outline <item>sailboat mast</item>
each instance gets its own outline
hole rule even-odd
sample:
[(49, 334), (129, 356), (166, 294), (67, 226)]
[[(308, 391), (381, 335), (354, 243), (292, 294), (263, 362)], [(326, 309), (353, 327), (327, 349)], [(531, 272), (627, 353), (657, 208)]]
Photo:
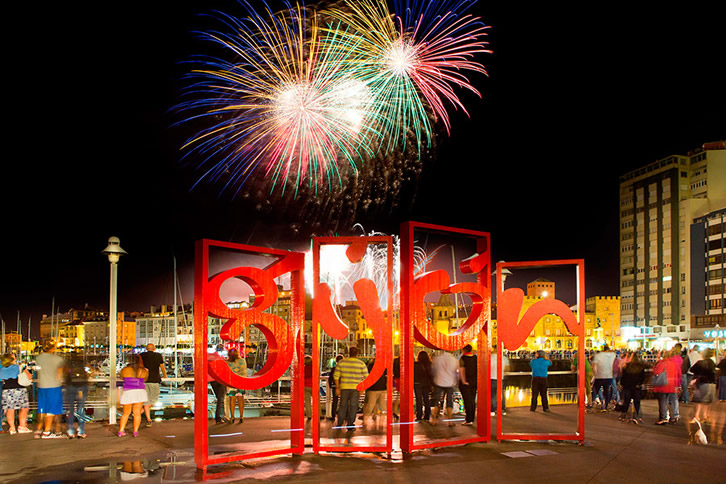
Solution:
[(177, 307), (177, 270), (176, 259), (173, 255), (173, 260), (174, 294), (174, 338), (174, 369), (175, 378), (179, 378), (178, 353), (178, 330)]

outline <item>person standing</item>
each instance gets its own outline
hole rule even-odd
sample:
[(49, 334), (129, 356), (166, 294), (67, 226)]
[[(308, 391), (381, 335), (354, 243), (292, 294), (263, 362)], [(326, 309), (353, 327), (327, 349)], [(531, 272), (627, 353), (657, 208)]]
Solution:
[(119, 401), (123, 409), (119, 428), (118, 437), (126, 436), (125, 429), (126, 425), (131, 414), (133, 414), (133, 436), (137, 438), (141, 420), (141, 415), (144, 403), (148, 401), (148, 397), (145, 382), (148, 377), (149, 371), (144, 366), (143, 360), (139, 354), (128, 353), (126, 359), (127, 365), (120, 371), (120, 377), (123, 378), (123, 386)]
[(328, 376), (328, 398), (332, 397), (331, 404), (331, 413), (327, 420), (335, 421), (337, 415), (338, 407), (338, 402), (339, 398), (338, 394), (336, 390), (337, 388), (336, 381), (334, 375), (336, 366), (344, 357), (340, 354), (336, 356), (335, 361), (330, 370)]
[(86, 439), (85, 426), (85, 403), (88, 393), (88, 373), (81, 358), (71, 358), (67, 363), (64, 369), (64, 400), (68, 413), (66, 414), (67, 424), (67, 433), (69, 438), (73, 438), (75, 431), (74, 426), (76, 414), (78, 415), (78, 424), (77, 437), (80, 439)]
[(536, 359), (530, 361), (530, 366), (532, 370), (532, 392), (530, 410), (532, 412), (536, 412), (538, 396), (541, 398), (542, 407), (544, 412), (550, 412), (547, 393), (548, 386), (547, 381), (548, 373), (548, 369), (553, 363), (548, 359), (544, 350), (538, 350)]
[(671, 352), (666, 352), (656, 364), (653, 370), (653, 378), (657, 378), (665, 371), (665, 382), (663, 385), (653, 386), (653, 392), (656, 393), (658, 399), (659, 415), (656, 425), (666, 425), (669, 421), (669, 403), (672, 409), (671, 421), (676, 422), (679, 418), (678, 410), (677, 390), (680, 386), (680, 380), (679, 376), (680, 368), (676, 368), (674, 362), (671, 358)]
[(642, 392), (642, 387), (645, 382), (645, 366), (641, 361), (637, 353), (633, 353), (629, 361), (623, 370), (621, 380), (623, 391), (623, 409), (619, 420), (626, 421), (631, 399), (632, 400), (634, 409), (631, 421), (637, 424), (643, 423), (640, 407)]
[[(2, 411), (5, 415), (7, 419), (9, 427), (9, 434), (14, 435), (18, 433), (29, 433), (33, 432), (27, 426), (27, 417), (29, 410), (29, 401), (27, 388), (19, 384), (18, 379), (23, 371), (28, 378), (32, 378), (27, 370), (21, 370), (17, 362), (14, 354), (7, 354), (2, 356), (0, 372), (0, 379), (2, 382), (2, 391), (0, 392), (2, 399)], [(18, 411), (18, 423), (17, 428), (15, 422), (15, 412)]]
[(155, 352), (155, 345), (148, 344), (145, 352), (141, 354), (144, 367), (148, 370), (149, 374), (145, 384), (148, 397), (148, 401), (144, 405), (144, 411), (147, 421), (146, 426), (149, 427), (152, 425), (151, 412), (151, 408), (159, 401), (161, 378), (167, 378), (167, 374), (163, 360), (163, 356), (159, 353)]
[(357, 388), (358, 384), (364, 380), (368, 374), (368, 370), (364, 362), (357, 358), (358, 354), (358, 347), (351, 347), (349, 350), (349, 357), (340, 361), (335, 368), (334, 377), (337, 381), (336, 386), (336, 391), (340, 399), (340, 407), (338, 413), (337, 427), (342, 427), (345, 425), (349, 433), (353, 432), (359, 404), (360, 397), (360, 393)]
[(458, 382), (458, 372), (459, 364), (454, 356), (445, 351), (433, 358), (432, 367), (432, 373), (434, 386), (433, 399), (434, 404), (432, 409), (431, 424), (435, 425), (437, 424), (443, 400), (446, 399), (446, 414), (449, 427), (455, 426), (452, 420), (453, 412), (453, 398), (454, 390)]
[(39, 423), (42, 422), (43, 428), (40, 438), (46, 439), (55, 438), (65, 438), (60, 432), (58, 428), (53, 434), (50, 430), (55, 418), (63, 414), (63, 398), (61, 384), (63, 374), (64, 360), (56, 354), (56, 342), (50, 341), (43, 346), (43, 352), (36, 358), (36, 366), (39, 367), (37, 387), (38, 387), (38, 405)]
[[(231, 423), (234, 423), (235, 417), (235, 402), (239, 410), (239, 423), (244, 423), (245, 390), (231, 387), (228, 387), (226, 397), (229, 401), (230, 417)], [(228, 353), (228, 364), (231, 370), (237, 375), (243, 377), (247, 377), (247, 367), (245, 358), (240, 356), (237, 349), (231, 348)]]
[[(226, 392), (226, 388), (224, 384), (215, 380), (211, 375), (208, 375), (210, 385), (214, 393), (216, 399), (215, 422), (218, 424), (225, 422), (226, 420), (224, 413), (224, 404)], [(224, 350), (224, 346), (219, 343), (213, 353), (208, 353), (207, 362), (211, 361), (223, 359), (221, 354)]]
[[(586, 353), (584, 358), (585, 364), (585, 397), (586, 403), (585, 408), (588, 409), (592, 408), (593, 398), (592, 387), (593, 372), (589, 357)], [(577, 349), (573, 353), (573, 357), (571, 365), (571, 370), (577, 372), (578, 368), (578, 362)]]
[(719, 402), (726, 402), (726, 350), (725, 350), (719, 363), (717, 366), (718, 371), (719, 393)]
[(477, 357), (473, 352), (473, 347), (468, 343), (463, 349), (463, 353), (459, 361), (459, 387), (463, 400), (465, 411), (465, 422), (463, 425), (471, 426), (474, 422), (476, 413), (477, 379), (478, 374), (477, 361)]
[(711, 405), (715, 399), (715, 386), (716, 366), (712, 358), (714, 354), (712, 349), (708, 348), (704, 351), (703, 358), (697, 361), (691, 368), (694, 377), (693, 388), (693, 401), (696, 405), (693, 419), (701, 422), (709, 418)]
[(417, 360), (414, 364), (414, 385), (416, 412), (416, 421), (429, 421), (431, 414), (430, 398), (432, 383), (432, 364), (427, 351), (420, 351), (417, 356)]
[(313, 379), (313, 360), (311, 356), (307, 355), (304, 358), (304, 413), (307, 421), (311, 421), (312, 417)]
[[(366, 390), (366, 402), (364, 406), (363, 417), (364, 426), (366, 423), (367, 419), (374, 422), (377, 420), (377, 414), (380, 409), (380, 413), (385, 413), (387, 409), (387, 368), (378, 380)], [(375, 363), (375, 358), (368, 363), (368, 371), (370, 372)]]
[(689, 384), (688, 375), (690, 368), (690, 360), (688, 357), (687, 351), (685, 351), (680, 343), (676, 343), (673, 347), (682, 353), (680, 353), (681, 359), (681, 391), (679, 397), (679, 403), (690, 404), (689, 390), (688, 385)]
[(687, 379), (686, 377), (688, 388), (692, 389), (691, 381), (695, 378), (691, 370), (692, 366), (696, 364), (702, 357), (700, 353), (700, 349), (698, 345), (695, 345), (688, 351), (687, 356), (688, 362)]
[(615, 358), (615, 354), (611, 351), (607, 345), (604, 345), (603, 350), (595, 355), (593, 361), (594, 384), (593, 391), (593, 396), (598, 396), (601, 388), (603, 391), (603, 397), (601, 411), (606, 412), (611, 398), (611, 393), (613, 378), (613, 366)]
[[(498, 407), (497, 394), (498, 389), (497, 376), (498, 365), (497, 348), (496, 343), (492, 348), (490, 355), (490, 372), (491, 370), (490, 380), (491, 396), (490, 394), (491, 404), (491, 416), (495, 415)], [(505, 380), (505, 374), (509, 368), (509, 359), (503, 353), (502, 360), (502, 382), (503, 388), (501, 404), (502, 411), (502, 415), (506, 415), (506, 395), (504, 390), (506, 389)]]

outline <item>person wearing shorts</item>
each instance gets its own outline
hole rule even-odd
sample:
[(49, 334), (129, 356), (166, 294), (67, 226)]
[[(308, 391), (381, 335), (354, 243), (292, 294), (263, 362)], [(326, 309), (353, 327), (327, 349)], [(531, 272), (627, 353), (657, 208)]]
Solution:
[(61, 385), (64, 364), (64, 360), (55, 354), (56, 350), (55, 342), (51, 341), (45, 344), (43, 351), (36, 359), (36, 364), (39, 368), (38, 373), (38, 397), (37, 401), (38, 405), (39, 422), (43, 423), (43, 430), (40, 438), (46, 439), (53, 438), (64, 438), (65, 436), (59, 432), (53, 433), (50, 430), (56, 416), (63, 415), (63, 397)]
[(154, 344), (148, 344), (146, 348), (147, 351), (141, 354), (144, 366), (148, 370), (149, 375), (145, 383), (146, 390), (148, 398), (144, 405), (144, 411), (147, 421), (146, 426), (151, 427), (151, 407), (157, 403), (160, 393), (160, 387), (162, 375), (165, 379), (167, 375), (162, 355), (156, 352)]

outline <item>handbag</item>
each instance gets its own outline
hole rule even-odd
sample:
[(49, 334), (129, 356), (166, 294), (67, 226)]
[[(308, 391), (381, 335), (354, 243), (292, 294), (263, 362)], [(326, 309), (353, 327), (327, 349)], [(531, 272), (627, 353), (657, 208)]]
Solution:
[(20, 372), (18, 376), (18, 384), (24, 387), (30, 386), (32, 383), (32, 377), (30, 377), (28, 372), (26, 368), (23, 368)]
[(665, 369), (661, 372), (661, 373), (653, 375), (650, 382), (651, 386), (656, 387), (664, 386), (668, 383), (667, 379), (667, 375)]

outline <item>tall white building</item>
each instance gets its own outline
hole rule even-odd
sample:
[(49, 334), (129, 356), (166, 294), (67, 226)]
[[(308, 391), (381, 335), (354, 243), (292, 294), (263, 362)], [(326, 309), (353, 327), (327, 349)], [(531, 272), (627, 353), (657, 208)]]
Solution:
[[(697, 221), (726, 207), (726, 142), (705, 143), (701, 148), (685, 155), (673, 155), (626, 174), (620, 178), (620, 270), (621, 326), (625, 340), (645, 342), (646, 347), (667, 347), (669, 342), (690, 339), (691, 316), (695, 316), (692, 306), (693, 284), (697, 287), (696, 294), (702, 293), (703, 277), (693, 279), (691, 261), (708, 259), (704, 252), (704, 239), (692, 238), (692, 225), (702, 223)], [(714, 287), (714, 279), (708, 279)]]

